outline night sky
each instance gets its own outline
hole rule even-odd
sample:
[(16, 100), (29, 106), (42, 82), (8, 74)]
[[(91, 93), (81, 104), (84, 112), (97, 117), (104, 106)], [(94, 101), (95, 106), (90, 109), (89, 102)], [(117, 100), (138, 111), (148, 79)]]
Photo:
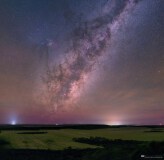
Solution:
[(76, 123), (125, 124), (164, 124), (164, 17), (164, 0), (0, 0), (0, 124), (25, 124), (52, 123), (56, 124), (71, 123)]

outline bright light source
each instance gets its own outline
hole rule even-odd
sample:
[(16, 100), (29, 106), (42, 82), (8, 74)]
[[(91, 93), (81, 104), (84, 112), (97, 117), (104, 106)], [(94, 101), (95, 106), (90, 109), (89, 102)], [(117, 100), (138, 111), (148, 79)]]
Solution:
[(14, 121), (13, 119), (11, 122), (12, 125), (15, 125), (16, 123), (15, 119)]
[(109, 124), (107, 125), (119, 125), (123, 124), (119, 121), (112, 121), (107, 123)]

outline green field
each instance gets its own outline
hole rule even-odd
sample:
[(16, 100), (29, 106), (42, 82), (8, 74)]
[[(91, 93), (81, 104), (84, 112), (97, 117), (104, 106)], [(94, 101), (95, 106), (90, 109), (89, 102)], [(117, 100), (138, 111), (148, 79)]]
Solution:
[(75, 142), (72, 140), (73, 138), (84, 137), (88, 138), (92, 136), (93, 137), (103, 137), (105, 138), (114, 140), (115, 139), (130, 140), (149, 141), (164, 141), (164, 129), (160, 127), (159, 131), (158, 128), (154, 129), (141, 127), (122, 127), (120, 128), (115, 128), (95, 129), (89, 130), (75, 129), (71, 129), (49, 130), (40, 130), (35, 132), (39, 132), (44, 131), (48, 133), (40, 134), (19, 134), (17, 133), (26, 132), (32, 132), (34, 131), (16, 130), (1, 130), (0, 137), (0, 139), (3, 139), (8, 141), (9, 143), (8, 148), (19, 149), (42, 149), (59, 150), (70, 147), (75, 148), (94, 148), (98, 146), (81, 143)]

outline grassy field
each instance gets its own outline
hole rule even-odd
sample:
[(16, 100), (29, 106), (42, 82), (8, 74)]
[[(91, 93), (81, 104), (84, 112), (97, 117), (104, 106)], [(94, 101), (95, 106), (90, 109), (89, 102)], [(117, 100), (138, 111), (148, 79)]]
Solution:
[(22, 132), (32, 132), (34, 131), (16, 130), (2, 130), (0, 134), (0, 139), (4, 139), (8, 141), (10, 143), (9, 148), (20, 149), (51, 149), (49, 150), (63, 149), (68, 147), (77, 148), (94, 148), (98, 146), (75, 142), (71, 139), (73, 138), (84, 137), (88, 138), (92, 136), (93, 137), (103, 137), (109, 139), (135, 140), (144, 141), (164, 141), (164, 130), (163, 128), (157, 129), (159, 128), (153, 129), (149, 128), (137, 127), (123, 127), (119, 128), (115, 128), (95, 129), (89, 130), (75, 129), (71, 129), (49, 130), (40, 130), (35, 132), (46, 132), (42, 134), (22, 134)]

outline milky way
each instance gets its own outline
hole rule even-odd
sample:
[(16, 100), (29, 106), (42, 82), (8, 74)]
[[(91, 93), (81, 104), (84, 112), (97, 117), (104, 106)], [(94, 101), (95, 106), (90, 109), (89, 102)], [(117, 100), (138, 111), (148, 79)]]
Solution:
[(164, 0), (61, 0), (0, 0), (0, 108), (0, 123), (96, 123), (119, 124), (159, 124), (164, 122), (164, 53), (164, 23), (163, 18)]
[(68, 108), (74, 105), (73, 103), (80, 95), (82, 85), (86, 83), (85, 81), (89, 81), (90, 79), (89, 75), (95, 68), (101, 56), (105, 56), (106, 50), (110, 45), (110, 41), (112, 33), (111, 32), (111, 28), (116, 31), (125, 20), (126, 16), (132, 12), (137, 2), (132, 0), (130, 1), (121, 1), (118, 6), (117, 1), (108, 2), (102, 7), (102, 11), (101, 15), (89, 21), (87, 20), (79, 23), (78, 27), (75, 28), (71, 34), (70, 43), (70, 47), (67, 52), (62, 61), (58, 63), (51, 67), (47, 66), (46, 76), (43, 77), (43, 81), (47, 87), (44, 91), (44, 98), (45, 104), (51, 107), (56, 111), (64, 108)]

